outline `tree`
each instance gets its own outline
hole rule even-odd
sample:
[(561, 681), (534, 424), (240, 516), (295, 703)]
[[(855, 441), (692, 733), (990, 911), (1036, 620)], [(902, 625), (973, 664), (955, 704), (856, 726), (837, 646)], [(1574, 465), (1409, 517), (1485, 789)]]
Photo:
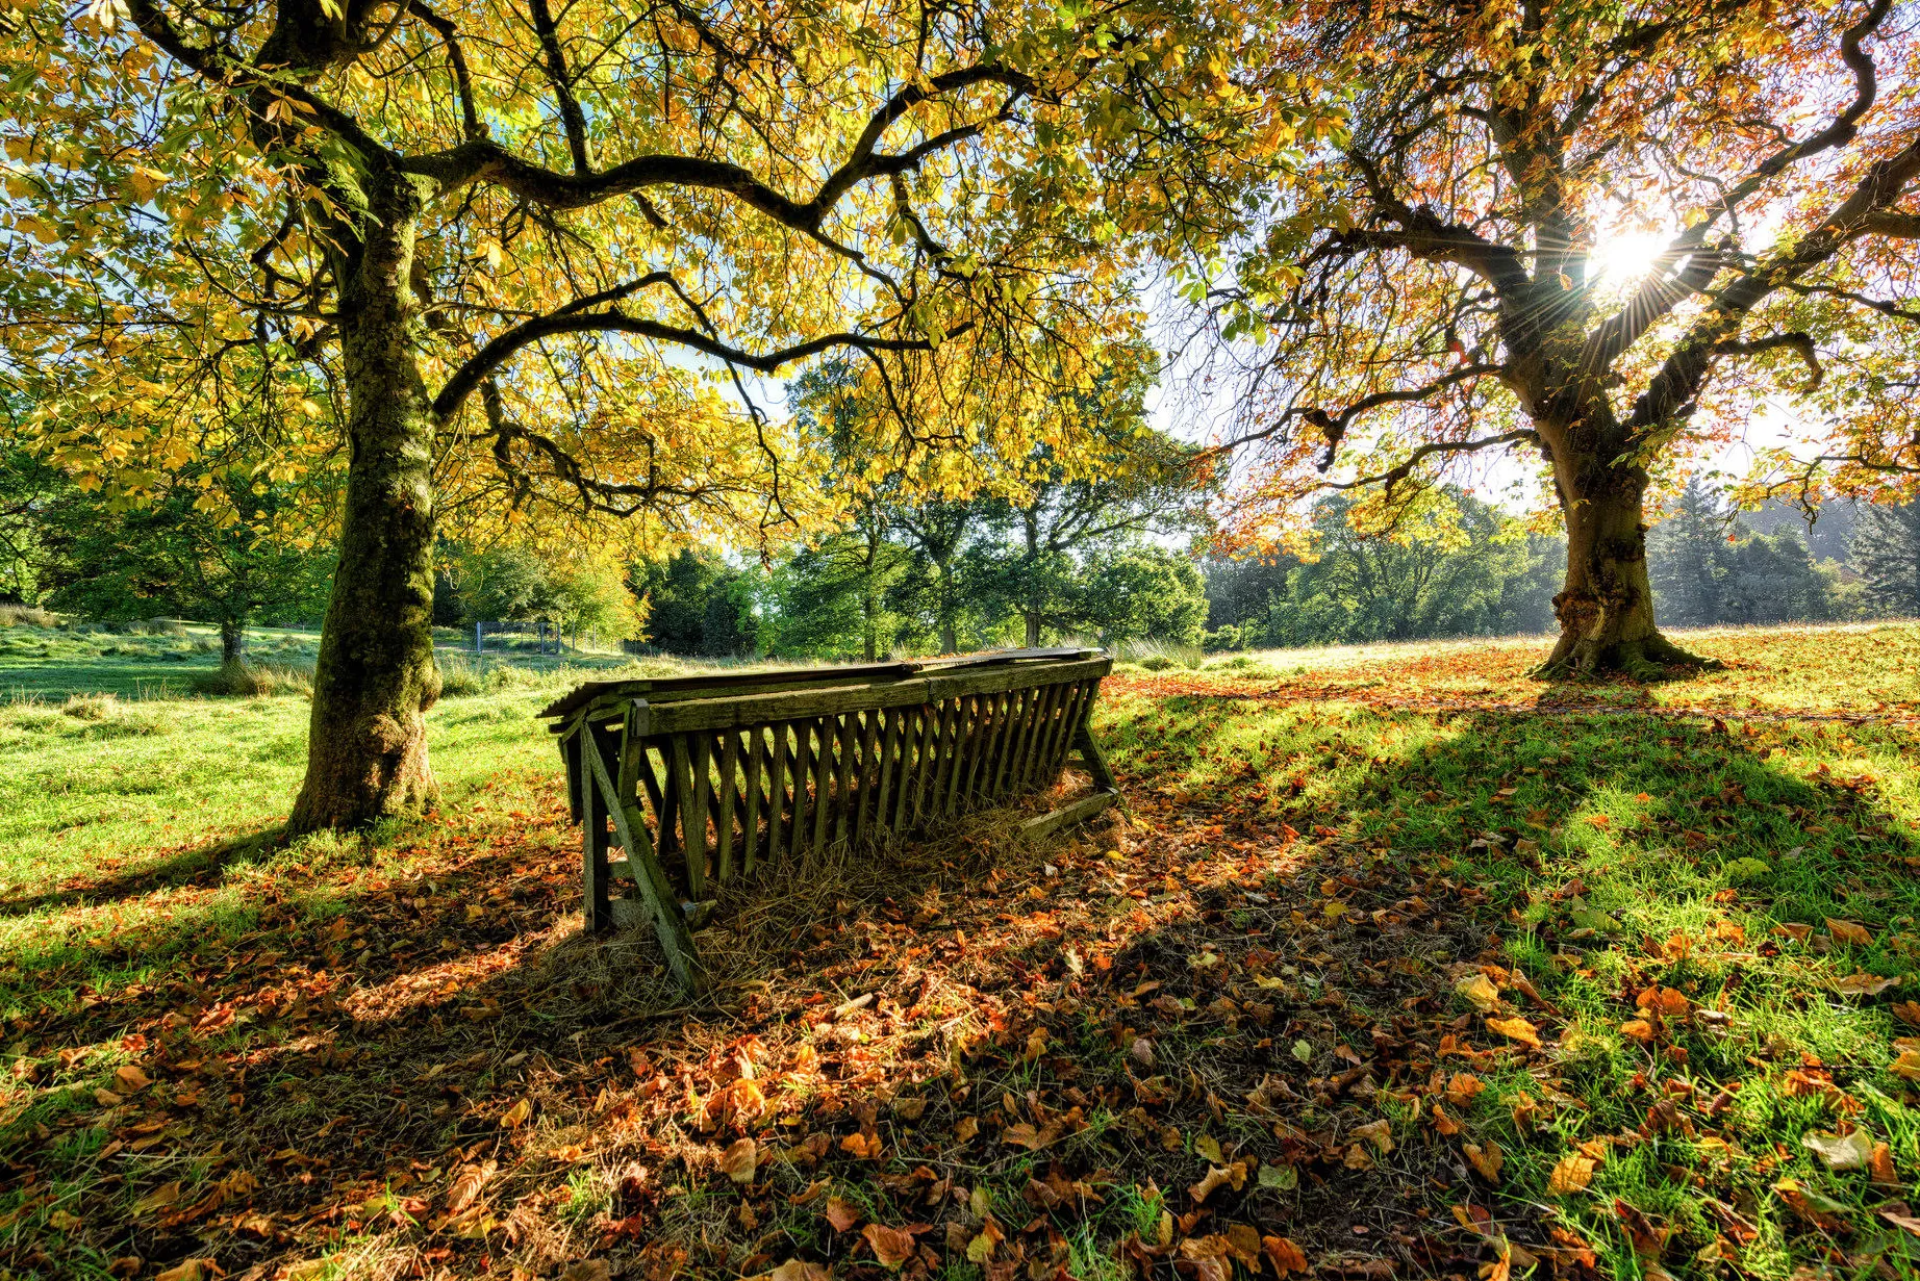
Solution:
[(757, 625), (744, 575), (717, 556), (686, 548), (665, 559), (645, 559), (628, 568), (631, 591), (646, 602), (649, 640), (668, 653), (714, 657), (732, 657), (755, 652)]
[(1465, 495), (1455, 495), (1453, 505), (1433, 504), (1428, 516), (1434, 523), (1431, 529), (1404, 528), (1368, 536), (1356, 530), (1351, 519), (1352, 500), (1344, 495), (1323, 499), (1316, 511), (1317, 557), (1290, 573), (1286, 600), (1275, 609), (1268, 630), (1269, 642), (1292, 644), (1412, 640), (1440, 636), (1494, 633), (1524, 629), (1528, 620), (1506, 614), (1515, 602), (1508, 594), (1508, 582), (1523, 579), (1542, 562), (1523, 538), (1513, 537), (1498, 511)]
[(1077, 613), (1108, 644), (1123, 640), (1145, 639), (1197, 645), (1201, 640), (1207, 615), (1204, 581), (1192, 556), (1159, 547), (1133, 547), (1106, 551), (1092, 559), (1080, 587)]
[(1868, 506), (1860, 509), (1852, 547), (1853, 560), (1874, 599), (1890, 611), (1907, 616), (1920, 616), (1920, 501), (1899, 506)]
[(1725, 583), (1724, 621), (1745, 624), (1762, 624), (1793, 621), (1824, 621), (1834, 617), (1832, 571), (1823, 572), (1814, 562), (1805, 542), (1796, 531), (1784, 530), (1774, 534), (1752, 534), (1729, 545)]
[(1297, 183), (1275, 194), (1273, 215), (1232, 266), (1196, 265), (1183, 285), (1233, 359), (1255, 371), (1244, 387), (1256, 477), (1239, 525), (1248, 542), (1269, 542), (1315, 490), (1369, 488), (1369, 521), (1414, 503), (1419, 491), (1494, 451), (1525, 449), (1542, 461), (1570, 552), (1556, 610), (1561, 632), (1544, 671), (1657, 673), (1660, 664), (1695, 662), (1658, 632), (1645, 556), (1647, 488), (1749, 422), (1770, 395), (1799, 395), (1832, 422), (1825, 458), (1920, 472), (1909, 361), (1920, 311), (1910, 306), (1920, 232), (1920, 98), (1889, 87), (1912, 81), (1920, 10), (1883, 0), (1784, 5), (1765, 0), (1688, 0), (1628, 7), (1591, 0), (1528, 0), (1479, 5), (1303, 5), (1274, 41), (1274, 62), (1298, 69), (1342, 66), (1355, 85), (1346, 125), (1307, 153)]
[(1724, 579), (1727, 571), (1725, 552), (1733, 519), (1702, 481), (1691, 477), (1667, 517), (1654, 526), (1649, 538), (1650, 581), (1663, 616), (1672, 624), (1683, 627), (1713, 626), (1723, 620)]
[(1192, 533), (1203, 526), (1205, 501), (1214, 491), (1210, 467), (1197, 450), (1154, 429), (1147, 421), (1145, 398), (1158, 373), (1156, 360), (1144, 343), (1113, 344), (1105, 368), (1088, 392), (1060, 398), (1051, 410), (1059, 418), (1048, 439), (1078, 438), (1088, 443), (1071, 453), (1045, 443), (1036, 448), (1000, 493), (986, 496), (982, 509), (995, 550), (987, 556), (982, 586), (1003, 598), (1020, 614), (1026, 646), (1039, 646), (1046, 631), (1074, 631), (1088, 620), (1076, 610), (1084, 563), (1099, 553), (1123, 547), (1148, 534)]
[(207, 395), (235, 354), (322, 385), (310, 431), (344, 442), (347, 467), (339, 555), (315, 679), (307, 774), (288, 826), (293, 833), (418, 812), (436, 796), (422, 716), (438, 695), (430, 626), (437, 517), (478, 501), (521, 519), (621, 516), (664, 526), (682, 539), (788, 521), (796, 484), (787, 442), (756, 406), (728, 412), (712, 390), (716, 372), (746, 400), (745, 372), (769, 374), (836, 349), (857, 355), (891, 411), (875, 436), (935, 449), (974, 403), (995, 403), (1011, 457), (1026, 452), (1034, 405), (1091, 381), (1079, 358), (1131, 304), (1129, 266), (1184, 245), (1199, 253), (1240, 216), (1238, 194), (1276, 164), (1277, 137), (1250, 24), (1230, 0), (1075, 8), (899, 3), (851, 8), (819, 0), (774, 9), (683, 0), (624, 5), (443, 0), (113, 0), (80, 8), (32, 7), (9, 15), (0, 49), (6, 88), (8, 345), (14, 368), (37, 384), (37, 427), (69, 471), (102, 480), (175, 468), (195, 451), (176, 425), (179, 399)]
[(960, 621), (970, 605), (978, 605), (983, 594), (975, 590), (980, 560), (965, 557), (968, 541), (978, 533), (984, 515), (981, 504), (964, 500), (934, 499), (892, 509), (892, 525), (906, 537), (910, 553), (902, 575), (893, 585), (887, 598), (899, 611), (915, 619), (936, 640), (940, 654), (958, 653)]
[(283, 491), (259, 483), (242, 468), (211, 475), (208, 485), (179, 484), (154, 504), (119, 511), (104, 497), (73, 490), (38, 514), (48, 554), (45, 574), (53, 607), (100, 619), (135, 619), (169, 615), (213, 622), (220, 628), (223, 667), (246, 664), (248, 626), (260, 618), (313, 618), (326, 606), (330, 555), (313, 549), (286, 523), (295, 499)]

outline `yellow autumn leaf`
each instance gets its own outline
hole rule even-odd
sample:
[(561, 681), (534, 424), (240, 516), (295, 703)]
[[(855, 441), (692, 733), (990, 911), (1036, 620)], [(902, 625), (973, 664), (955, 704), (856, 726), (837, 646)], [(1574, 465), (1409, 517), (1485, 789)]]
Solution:
[(1556, 1197), (1566, 1196), (1586, 1189), (1590, 1184), (1597, 1165), (1596, 1161), (1589, 1157), (1576, 1153), (1569, 1153), (1561, 1158), (1551, 1173), (1547, 1190), (1548, 1195)]
[(1537, 1027), (1524, 1018), (1516, 1016), (1507, 1018), (1487, 1018), (1486, 1025), (1490, 1030), (1535, 1049), (1541, 1048)]

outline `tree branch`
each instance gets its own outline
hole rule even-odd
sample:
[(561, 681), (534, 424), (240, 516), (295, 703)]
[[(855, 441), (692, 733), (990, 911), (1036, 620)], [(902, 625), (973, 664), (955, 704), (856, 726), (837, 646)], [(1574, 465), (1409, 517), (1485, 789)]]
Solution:
[(1750, 341), (1726, 340), (1715, 345), (1712, 354), (1716, 356), (1743, 356), (1754, 355), (1781, 348), (1788, 348), (1799, 354), (1808, 367), (1810, 378), (1803, 392), (1815, 391), (1824, 380), (1824, 369), (1820, 361), (1811, 335), (1797, 331), (1778, 334)]

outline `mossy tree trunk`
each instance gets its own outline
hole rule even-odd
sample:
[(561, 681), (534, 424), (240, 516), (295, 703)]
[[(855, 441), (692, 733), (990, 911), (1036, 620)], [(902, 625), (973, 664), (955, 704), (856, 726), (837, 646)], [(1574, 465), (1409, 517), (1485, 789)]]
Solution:
[(223, 667), (245, 665), (248, 645), (244, 619), (222, 619), (220, 626)]
[(431, 637), (433, 512), (430, 469), (434, 434), (427, 390), (417, 365), (419, 306), (410, 286), (420, 197), (406, 176), (392, 172), (368, 178), (369, 212), (360, 225), (360, 238), (339, 252), (341, 350), (350, 399), (349, 430), (350, 460), (339, 557), (317, 662), (306, 780), (289, 821), (290, 832), (363, 827), (383, 818), (421, 813), (438, 797), (428, 758), (424, 715), (440, 693)]
[(1598, 452), (1556, 468), (1567, 532), (1567, 565), (1563, 589), (1552, 601), (1562, 631), (1540, 674), (1555, 677), (1621, 674), (1642, 679), (1659, 678), (1672, 665), (1705, 666), (1706, 661), (1670, 643), (1657, 628), (1648, 565), (1644, 498), (1648, 477), (1642, 468), (1617, 457)]

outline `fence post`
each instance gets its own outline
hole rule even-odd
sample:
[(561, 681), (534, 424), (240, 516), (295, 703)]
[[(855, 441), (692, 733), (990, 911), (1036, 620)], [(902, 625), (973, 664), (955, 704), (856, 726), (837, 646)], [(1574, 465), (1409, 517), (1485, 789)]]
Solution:
[(474, 626), (475, 636), (475, 651), (476, 655), (482, 654), (483, 648), (483, 624), (477, 620)]

